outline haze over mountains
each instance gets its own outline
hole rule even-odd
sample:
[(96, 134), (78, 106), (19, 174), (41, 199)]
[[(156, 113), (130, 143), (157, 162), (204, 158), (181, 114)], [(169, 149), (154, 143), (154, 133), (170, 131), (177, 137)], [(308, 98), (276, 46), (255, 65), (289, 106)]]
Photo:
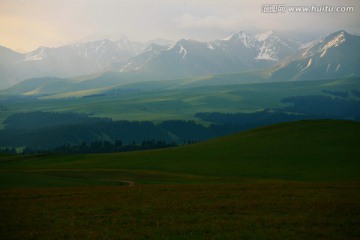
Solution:
[[(89, 42), (80, 42), (55, 48), (44, 47), (40, 47), (33, 51), (25, 54), (21, 54), (0, 46), (0, 76), (2, 80), (0, 88), (4, 88), (17, 83), (25, 79), (43, 77), (70, 77), (82, 75), (92, 74), (112, 69), (112, 64), (117, 64), (122, 63), (135, 56), (141, 53), (148, 44), (152, 44), (152, 42), (145, 44), (130, 41), (125, 38), (117, 40), (110, 40), (106, 39)], [(154, 41), (158, 44), (171, 44), (165, 41)]]
[[(108, 74), (102, 88), (125, 80), (130, 81), (128, 74), (138, 74), (156, 80), (191, 77), (207, 75), (237, 73), (253, 71), (261, 75), (264, 81), (308, 80), (313, 79), (328, 79), (340, 77), (360, 76), (360, 37), (343, 31), (336, 32), (310, 43), (302, 43), (272, 31), (259, 34), (251, 34), (241, 31), (224, 39), (207, 42), (202, 42), (182, 39), (172, 44), (168, 41), (159, 40), (143, 44), (133, 42), (124, 38), (116, 41), (106, 39), (98, 41), (77, 43), (54, 48), (40, 47), (34, 51), (26, 54), (21, 54), (0, 46), (0, 69), (1, 89), (9, 87), (26, 79), (46, 77), (66, 78), (110, 71), (118, 72), (121, 74), (113, 74), (110, 80)], [(38, 79), (34, 82), (41, 82), (48, 81)], [(98, 88), (103, 84), (97, 83)]]
[(150, 46), (144, 53), (129, 60), (130, 61), (119, 70), (122, 71), (138, 71), (150, 74), (158, 74), (169, 77), (187, 77), (211, 74), (216, 74), (233, 73), (251, 70), (270, 66), (276, 62), (294, 53), (298, 50), (300, 43), (296, 42), (274, 32), (268, 32), (257, 35), (253, 35), (243, 32), (239, 32), (225, 39), (208, 42), (201, 42), (183, 39), (178, 41), (168, 48), (161, 51), (154, 46)]

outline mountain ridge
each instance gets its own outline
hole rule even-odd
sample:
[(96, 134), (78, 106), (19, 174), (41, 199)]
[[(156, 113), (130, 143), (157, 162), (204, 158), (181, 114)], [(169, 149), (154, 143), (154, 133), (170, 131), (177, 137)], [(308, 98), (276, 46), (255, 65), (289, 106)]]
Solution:
[[(270, 31), (259, 34), (249, 34), (243, 31), (234, 34), (224, 39), (207, 42), (201, 42), (189, 39), (181, 39), (169, 45), (170, 41), (160, 40), (155, 40), (142, 47), (126, 39), (113, 41), (105, 39), (92, 42), (76, 43), (55, 48), (40, 47), (30, 53), (20, 54), (4, 47), (0, 48), (0, 76), (2, 83), (0, 88), (5, 88), (24, 79), (47, 77), (65, 78), (111, 72), (119, 72), (131, 78), (144, 81), (151, 80), (159, 80), (180, 79), (223, 74), (231, 74), (245, 72), (244, 77), (266, 81), (308, 80), (315, 79), (331, 79), (345, 77), (360, 76), (360, 70), (357, 70), (360, 63), (360, 55), (356, 49), (360, 49), (360, 37), (341, 30), (310, 43), (304, 44), (290, 39), (276, 32)], [(122, 84), (127, 77), (121, 77), (122, 81), (118, 82), (114, 79), (113, 84)], [(244, 80), (249, 83), (249, 79), (240, 78), (239, 83)], [(259, 70), (264, 77), (259, 78)], [(103, 87), (108, 85), (108, 80)], [(100, 81), (97, 85), (103, 84)]]
[(282, 61), (275, 65), (271, 73), (271, 79), (288, 80), (302, 80), (321, 79), (325, 79), (341, 77), (351, 77), (360, 75), (360, 71), (358, 67), (360, 64), (360, 55), (358, 50), (360, 50), (360, 36), (352, 35), (343, 30), (341, 30), (328, 35), (314, 42), (309, 46), (300, 50), (298, 53)]
[(294, 53), (299, 49), (300, 43), (291, 40), (275, 32), (267, 32), (266, 36), (260, 37), (241, 31), (224, 39), (207, 42), (201, 42), (189, 39), (182, 39), (174, 43), (172, 46), (158, 54), (154, 54), (152, 58), (145, 57), (141, 55), (129, 60), (124, 67), (120, 68), (120, 71), (141, 71), (149, 74), (160, 73), (164, 75), (175, 77), (187, 77), (211, 74), (219, 74), (240, 72), (267, 67), (288, 56)]
[[(52, 77), (65, 78), (93, 74), (110, 70), (119, 63), (125, 62), (128, 58), (133, 57), (141, 53), (151, 42), (144, 44), (133, 42), (125, 38), (114, 40), (104, 39), (85, 42), (78, 42), (57, 47), (47, 47), (41, 46), (34, 50), (26, 53), (19, 53), (5, 47), (0, 46), (0, 72), (1, 82), (0, 89), (6, 88), (26, 79), (45, 77)], [(153, 40), (159, 44), (166, 44), (166, 40)]]
[[(224, 73), (232, 73), (271, 65), (277, 58), (273, 56), (271, 63), (259, 64), (259, 62), (266, 62), (266, 55), (261, 55), (258, 60), (254, 60), (255, 56), (254, 49), (250, 50), (246, 47), (240, 46), (248, 43), (235, 38), (241, 33), (246, 39), (257, 41), (253, 36), (241, 31), (233, 35), (233, 41), (217, 40), (209, 42), (202, 42), (183, 39), (168, 45), (172, 42), (161, 39), (155, 39), (144, 44), (133, 42), (124, 37), (112, 40), (106, 39), (91, 40), (69, 44), (57, 47), (39, 47), (33, 51), (22, 54), (9, 49), (0, 51), (0, 70), (0, 74), (2, 82), (0, 88), (4, 89), (26, 79), (44, 77), (56, 77), (65, 78), (93, 74), (105, 71), (116, 71), (127, 72), (143, 70), (143, 74), (158, 73), (159, 77), (168, 78), (191, 77), (205, 74)], [(242, 58), (252, 58), (250, 62)], [(154, 48), (149, 49), (150, 45)]]

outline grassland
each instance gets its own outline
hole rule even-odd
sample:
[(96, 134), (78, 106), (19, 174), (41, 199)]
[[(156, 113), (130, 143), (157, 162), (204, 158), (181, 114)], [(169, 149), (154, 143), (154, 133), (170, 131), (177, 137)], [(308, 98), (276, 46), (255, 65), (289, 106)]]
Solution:
[[(48, 177), (54, 181), (58, 180), (84, 182), (90, 181), (99, 182), (104, 181), (108, 184), (112, 178), (116, 180), (127, 179), (142, 183), (156, 183), (160, 182), (173, 183), (204, 182), (208, 181), (213, 182), (223, 181), (238, 182), (248, 179), (278, 179), (296, 181), (360, 181), (360, 176), (358, 172), (360, 165), (358, 158), (360, 146), (360, 124), (356, 122), (346, 121), (322, 120), (324, 121), (304, 121), (275, 125), (228, 136), (196, 144), (173, 148), (147, 151), (107, 154), (83, 155), (55, 155), (3, 156), (1, 163), (2, 179), (0, 186), (25, 187), (38, 177), (41, 182), (49, 183), (41, 179)], [(20, 175), (17, 179), (7, 179), (7, 173), (15, 173)]]
[[(53, 99), (49, 95), (40, 99), (18, 98), (12, 101), (3, 101), (0, 94), (0, 103), (6, 107), (7, 111), (0, 111), (0, 122), (11, 114), (22, 111), (67, 111), (87, 113), (102, 117), (110, 117), (116, 120), (143, 120), (158, 121), (180, 119), (195, 120), (194, 115), (198, 112), (250, 112), (270, 108), (280, 108), (286, 105), (280, 101), (284, 98), (301, 95), (324, 95), (323, 90), (344, 91), (360, 90), (359, 79), (354, 78), (319, 81), (307, 81), (272, 83), (244, 84), (236, 84), (236, 76), (229, 75), (205, 79), (174, 80), (170, 81), (139, 83), (128, 84), (120, 87), (125, 92), (117, 95), (96, 96), (84, 98), (74, 95), (59, 96)], [(126, 89), (137, 90), (126, 93)]]
[(321, 121), (302, 121), (265, 127), (201, 143), (175, 148), (138, 152), (91, 155), (44, 155), (24, 156), (2, 155), (0, 162), (0, 239), (7, 239), (359, 239), (360, 205), (360, 162), (358, 157), (360, 152), (360, 124), (355, 122), (325, 120)]
[(2, 239), (358, 239), (360, 235), (358, 225), (360, 218), (359, 197), (359, 185), (355, 184), (292, 183), (279, 181), (253, 184), (149, 185), (138, 185), (130, 187), (57, 188), (10, 190), (1, 192), (0, 205), (1, 210), (0, 229)]

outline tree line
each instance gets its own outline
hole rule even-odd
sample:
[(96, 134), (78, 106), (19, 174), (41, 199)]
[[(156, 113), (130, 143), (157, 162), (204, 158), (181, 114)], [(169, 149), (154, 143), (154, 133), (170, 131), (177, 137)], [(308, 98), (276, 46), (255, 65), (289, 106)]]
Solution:
[[(88, 116), (83, 114), (68, 113), (31, 112), (33, 113), (20, 113), (10, 116), (4, 123), (5, 127), (0, 132), (0, 147), (5, 147), (20, 148), (27, 147), (33, 151), (52, 150), (63, 146), (63, 151), (70, 151), (67, 149), (72, 149), (89, 146), (96, 147), (93, 143), (101, 142), (106, 144), (102, 144), (101, 151), (105, 151), (106, 147), (114, 149), (118, 146), (117, 142), (121, 138), (122, 145), (131, 148), (134, 146), (141, 146), (141, 148), (152, 145), (159, 147), (163, 145), (181, 144), (200, 141), (228, 134), (238, 130), (240, 130), (231, 124), (222, 126), (213, 125), (207, 126), (202, 125), (193, 121), (174, 120), (162, 122), (158, 124), (148, 121), (116, 121)], [(154, 142), (150, 144), (149, 141)]]
[[(76, 145), (65, 144), (56, 148), (50, 150), (46, 150), (32, 149), (27, 147), (20, 153), (24, 154), (45, 153), (68, 154), (86, 154), (107, 153), (124, 152), (135, 151), (139, 151), (155, 149), (174, 147), (178, 145), (174, 143), (167, 143), (163, 141), (158, 141), (151, 139), (153, 140), (144, 140), (141, 144), (137, 144), (134, 142), (131, 144), (123, 145), (122, 141), (118, 140), (114, 142), (106, 141), (97, 141), (89, 143), (84, 142), (80, 144)], [(11, 153), (17, 153), (12, 151)]]

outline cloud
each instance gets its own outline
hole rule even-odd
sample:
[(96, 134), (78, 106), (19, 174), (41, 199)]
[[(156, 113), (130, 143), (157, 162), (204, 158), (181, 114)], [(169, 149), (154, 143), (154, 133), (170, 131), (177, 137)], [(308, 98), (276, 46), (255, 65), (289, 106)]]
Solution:
[(300, 5), (318, 4), (355, 6), (355, 13), (338, 14), (322, 13), (318, 14), (302, 13), (267, 14), (261, 12), (262, 4), (270, 3), (266, 0), (256, 1), (230, 0), (223, 1), (213, 0), (89, 0), (60, 0), (56, 1), (42, 0), (0, 0), (0, 44), (16, 49), (22, 48), (30, 50), (36, 46), (43, 45), (58, 45), (85, 38), (91, 35), (104, 36), (125, 34), (131, 40), (144, 42), (158, 37), (173, 40), (184, 38), (193, 38), (197, 40), (208, 40), (222, 38), (239, 30), (252, 31), (262, 31), (266, 30), (285, 31), (316, 32), (327, 33), (341, 29), (354, 32), (360, 33), (360, 20), (359, 16), (360, 0), (277, 0), (273, 3)]

